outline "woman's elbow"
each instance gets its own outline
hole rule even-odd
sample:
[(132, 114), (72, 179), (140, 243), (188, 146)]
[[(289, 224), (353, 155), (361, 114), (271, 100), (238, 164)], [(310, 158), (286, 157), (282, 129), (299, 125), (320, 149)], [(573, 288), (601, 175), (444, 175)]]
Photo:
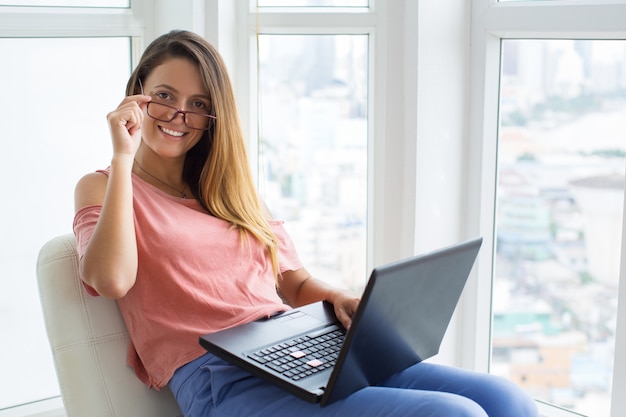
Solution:
[(126, 282), (122, 282), (118, 280), (107, 280), (107, 282), (94, 286), (94, 289), (102, 296), (106, 298), (113, 299), (119, 299), (125, 296), (132, 287), (132, 285), (128, 285)]
[(101, 296), (112, 299), (118, 299), (124, 297), (132, 287), (134, 285), (135, 279), (131, 278), (127, 275), (119, 273), (109, 273), (104, 276), (98, 274), (90, 273), (83, 268), (81, 268), (81, 276), (83, 281)]

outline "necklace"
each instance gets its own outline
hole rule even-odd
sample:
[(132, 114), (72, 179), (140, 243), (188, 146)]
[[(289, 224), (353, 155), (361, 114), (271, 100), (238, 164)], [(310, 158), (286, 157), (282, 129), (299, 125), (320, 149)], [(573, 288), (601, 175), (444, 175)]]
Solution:
[(187, 199), (187, 196), (185, 192), (184, 193), (185, 187), (181, 188), (180, 190), (173, 186), (161, 180), (146, 170), (140, 165), (136, 159), (133, 160), (140, 169), (142, 171), (149, 176), (160, 183), (179, 193), (181, 198)]

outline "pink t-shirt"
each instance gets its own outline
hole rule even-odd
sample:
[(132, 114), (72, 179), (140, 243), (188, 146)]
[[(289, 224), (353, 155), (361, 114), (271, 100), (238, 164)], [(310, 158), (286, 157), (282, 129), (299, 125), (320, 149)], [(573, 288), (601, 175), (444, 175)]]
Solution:
[[(264, 249), (256, 239), (251, 238), (242, 246), (239, 232), (229, 223), (209, 215), (196, 200), (173, 197), (133, 175), (134, 213), (139, 265), (135, 284), (124, 297), (117, 301), (131, 338), (127, 361), (139, 378), (147, 385), (159, 389), (166, 385), (176, 369), (202, 355), (206, 352), (198, 343), (198, 336), (254, 320), (288, 308), (277, 295), (273, 271)], [(73, 227), (79, 256), (83, 255), (101, 212), (101, 206), (89, 206), (83, 208), (76, 214)], [(280, 221), (271, 220), (270, 225), (279, 240), (279, 257), (280, 271), (297, 270), (302, 266), (292, 242)], [(97, 295), (93, 289), (86, 286), (89, 293)]]

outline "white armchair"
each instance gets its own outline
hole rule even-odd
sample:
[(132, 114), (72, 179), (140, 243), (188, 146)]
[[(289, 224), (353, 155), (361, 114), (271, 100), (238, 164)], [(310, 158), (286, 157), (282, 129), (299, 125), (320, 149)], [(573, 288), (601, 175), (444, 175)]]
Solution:
[(37, 264), (37, 274), (41, 301), (48, 335), (64, 405), (68, 417), (184, 417), (168, 388), (158, 391), (148, 389), (136, 377), (133, 372), (126, 364), (126, 355), (128, 343), (128, 335), (116, 303), (103, 297), (92, 297), (86, 294), (79, 279), (77, 255), (74, 236), (67, 234), (53, 239), (45, 244), (40, 251)]

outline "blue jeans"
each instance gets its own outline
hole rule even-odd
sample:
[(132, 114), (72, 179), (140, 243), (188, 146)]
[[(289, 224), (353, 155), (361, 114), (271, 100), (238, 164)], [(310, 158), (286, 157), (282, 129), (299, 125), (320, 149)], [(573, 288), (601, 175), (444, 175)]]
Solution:
[(402, 417), (537, 417), (538, 413), (534, 401), (515, 385), (504, 379), (491, 375), (423, 362), (410, 367), (376, 386), (364, 388), (344, 399), (322, 408), (317, 404), (308, 403), (210, 354), (205, 355), (178, 369), (169, 384), (185, 417), (219, 417), (292, 416), (297, 417), (324, 416), (347, 417), (351, 416), (366, 417), (374, 416), (383, 417), (397, 416)]

